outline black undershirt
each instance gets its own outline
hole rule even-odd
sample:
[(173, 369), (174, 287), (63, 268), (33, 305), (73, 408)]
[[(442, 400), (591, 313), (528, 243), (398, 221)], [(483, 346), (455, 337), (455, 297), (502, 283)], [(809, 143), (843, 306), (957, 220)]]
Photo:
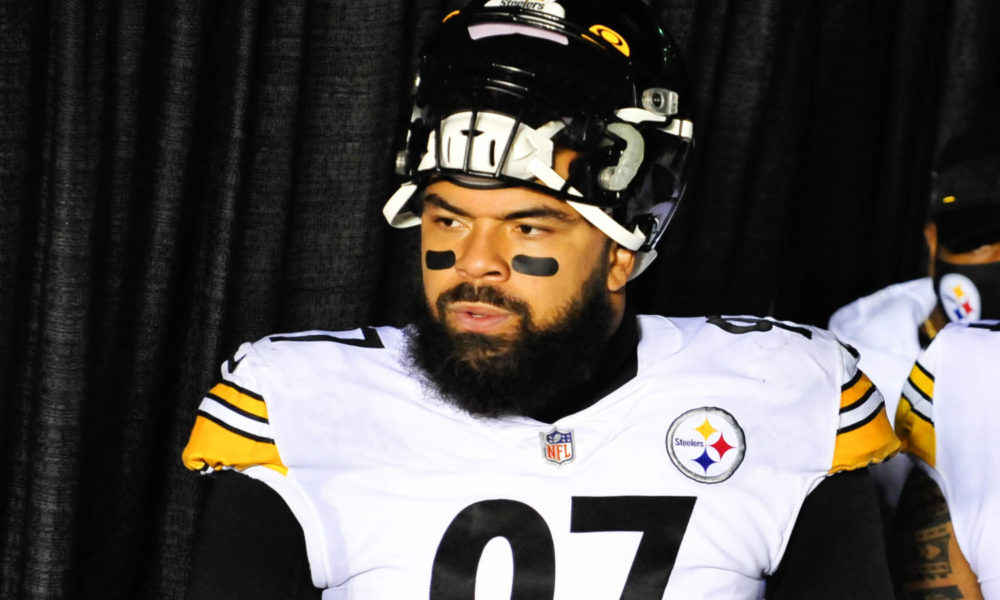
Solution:
[[(247, 597), (263, 600), (316, 600), (322, 595), (311, 583), (302, 528), (280, 496), (265, 484), (234, 472), (223, 472), (205, 478), (208, 486), (199, 519), (188, 598), (195, 600)], [(839, 600), (850, 598), (893, 600), (882, 535), (882, 526), (874, 484), (866, 469), (826, 477), (806, 498), (778, 569), (766, 580), (768, 600)], [(635, 376), (637, 364), (636, 349), (640, 333), (633, 315), (626, 315), (622, 326), (609, 342), (601, 363), (606, 366), (585, 389), (577, 390), (579, 400), (567, 414), (586, 408)], [(565, 414), (535, 416), (543, 422), (553, 422)]]

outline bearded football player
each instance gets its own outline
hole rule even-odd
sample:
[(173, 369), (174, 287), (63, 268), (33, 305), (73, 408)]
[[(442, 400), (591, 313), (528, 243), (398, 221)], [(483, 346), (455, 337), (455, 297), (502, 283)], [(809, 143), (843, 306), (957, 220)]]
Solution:
[(648, 8), (636, 0), (478, 0), (447, 16), (422, 55), (410, 116), (397, 164), (402, 183), (382, 209), (390, 226), (420, 228), (423, 292), (420, 316), (407, 328), (376, 327), (273, 335), (240, 347), (200, 406), (183, 460), (212, 479), (195, 552), (191, 597), (518, 599), (623, 598), (892, 598), (875, 495), (865, 468), (898, 450), (878, 391), (858, 369), (856, 355), (824, 330), (761, 318), (725, 317), (671, 319), (626, 310), (626, 285), (647, 267), (683, 193), (694, 142), (692, 103), (677, 48)]

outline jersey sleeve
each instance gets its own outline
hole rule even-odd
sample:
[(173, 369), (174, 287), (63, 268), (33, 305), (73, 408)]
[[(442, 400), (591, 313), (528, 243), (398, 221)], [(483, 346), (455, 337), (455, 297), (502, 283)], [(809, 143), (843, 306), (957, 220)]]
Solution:
[(829, 473), (854, 470), (883, 461), (900, 451), (900, 443), (894, 434), (886, 412), (882, 395), (869, 378), (857, 366), (857, 354), (841, 343), (841, 355), (846, 383), (841, 386), (839, 418), (833, 460)]
[(936, 436), (934, 426), (933, 402), (935, 377), (932, 370), (936, 368), (936, 358), (939, 345), (932, 342), (916, 361), (904, 386), (895, 418), (895, 426), (904, 451), (918, 458), (932, 468), (936, 463)]
[(257, 355), (253, 344), (243, 344), (234, 356), (221, 366), (222, 380), (212, 387), (201, 401), (188, 442), (182, 453), (183, 464), (189, 469), (204, 472), (226, 469), (244, 470), (253, 466), (265, 466), (285, 476), (287, 469), (281, 459), (271, 432), (266, 402), (263, 396), (256, 391)]

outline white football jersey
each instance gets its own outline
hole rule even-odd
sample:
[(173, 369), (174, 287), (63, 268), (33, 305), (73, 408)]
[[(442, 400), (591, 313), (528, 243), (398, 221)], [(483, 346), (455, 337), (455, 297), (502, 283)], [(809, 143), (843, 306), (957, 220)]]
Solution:
[(1000, 453), (993, 450), (991, 440), (1000, 421), (1000, 322), (984, 322), (968, 325), (950, 324), (943, 329), (918, 359), (907, 382), (896, 419), (896, 429), (906, 451), (919, 458), (918, 464), (936, 480), (948, 504), (958, 544), (979, 579), (986, 598), (1000, 598), (1000, 473)]
[(323, 599), (446, 598), (620, 598), (625, 592), (649, 597), (755, 599), (763, 596), (763, 578), (777, 568), (804, 499), (826, 475), (880, 461), (898, 449), (879, 394), (844, 346), (825, 330), (754, 318), (671, 319), (641, 316), (637, 376), (593, 405), (549, 425), (527, 418), (479, 419), (436, 399), (404, 357), (405, 331), (389, 328), (276, 335), (245, 345), (222, 368), (222, 380), (204, 399), (183, 459), (189, 468), (205, 471), (231, 467), (267, 483), (283, 497), (304, 529), (313, 582), (324, 591)]

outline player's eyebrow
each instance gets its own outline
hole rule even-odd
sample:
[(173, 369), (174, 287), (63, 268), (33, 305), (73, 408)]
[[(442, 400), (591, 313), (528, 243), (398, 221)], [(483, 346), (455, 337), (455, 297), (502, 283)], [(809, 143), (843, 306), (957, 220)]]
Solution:
[(575, 220), (573, 215), (565, 211), (561, 211), (546, 207), (535, 207), (509, 213), (503, 216), (503, 220), (517, 220), (531, 218), (552, 219), (563, 222), (570, 222)]
[[(531, 218), (553, 219), (563, 222), (570, 222), (575, 220), (574, 215), (566, 211), (562, 211), (544, 206), (536, 206), (527, 208), (502, 215), (500, 220), (509, 221)], [(453, 205), (437, 194), (431, 193), (427, 193), (424, 199), (425, 203), (432, 204), (460, 216), (467, 217), (472, 217), (468, 212)]]
[(431, 204), (460, 216), (467, 217), (471, 216), (469, 213), (449, 203), (439, 195), (434, 193), (427, 193), (424, 198), (424, 204)]

